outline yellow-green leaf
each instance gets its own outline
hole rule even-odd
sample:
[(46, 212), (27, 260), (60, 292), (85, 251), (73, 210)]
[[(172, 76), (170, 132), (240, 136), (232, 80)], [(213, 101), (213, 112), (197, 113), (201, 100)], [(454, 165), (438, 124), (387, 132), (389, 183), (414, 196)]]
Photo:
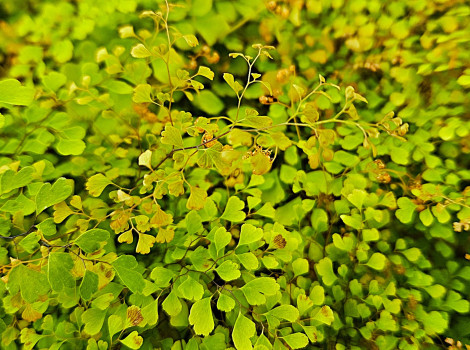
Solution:
[(108, 178), (102, 174), (96, 174), (89, 178), (86, 184), (86, 188), (92, 196), (96, 197), (100, 196), (104, 189), (104, 188), (113, 183)]
[(144, 58), (149, 57), (152, 55), (150, 51), (142, 44), (137, 44), (137, 45), (133, 47), (131, 51), (131, 55), (136, 58)]
[(140, 165), (144, 166), (150, 169), (152, 169), (151, 165), (152, 151), (150, 150), (146, 150), (145, 152), (140, 155), (138, 160), (139, 164)]
[(199, 43), (197, 38), (196, 37), (196, 36), (189, 34), (191, 35), (184, 35), (183, 37), (187, 43), (190, 47), (196, 47)]
[(207, 192), (203, 189), (199, 187), (191, 186), (190, 189), (190, 195), (189, 197), (186, 205), (187, 209), (192, 210), (199, 210), (204, 208), (206, 202), (207, 196)]
[(133, 331), (124, 339), (120, 340), (123, 344), (131, 349), (138, 349), (142, 346), (143, 340), (144, 339), (140, 336), (139, 336), (137, 331)]
[(256, 328), (255, 323), (240, 313), (236, 321), (233, 329), (232, 336), (233, 342), (237, 350), (241, 350), (252, 349), (252, 344), (250, 338), (254, 336), (256, 332)]
[(200, 300), (193, 304), (189, 316), (189, 320), (190, 324), (194, 326), (194, 332), (199, 335), (208, 336), (214, 328), (214, 322), (211, 307), (211, 296)]
[(203, 76), (211, 80), (213, 80), (214, 76), (214, 72), (209, 68), (204, 66), (200, 66), (198, 70), (197, 75)]
[(34, 98), (35, 93), (35, 89), (30, 87), (26, 87), (22, 86), (18, 80), (12, 79), (8, 79), (0, 81), (0, 104), (19, 105), (23, 106), (27, 106), (31, 104)]
[(224, 73), (223, 76), (224, 79), (227, 83), (236, 93), (238, 96), (238, 92), (239, 92), (244, 89), (243, 88), (241, 85), (241, 84), (234, 80), (234, 76), (232, 74), (228, 73)]
[(183, 141), (180, 130), (173, 126), (169, 125), (167, 125), (164, 131), (162, 131), (161, 135), (162, 137), (161, 142), (164, 144), (170, 145), (179, 148), (183, 148)]
[(156, 240), (154, 236), (146, 234), (139, 233), (139, 238), (136, 249), (136, 253), (145, 254), (151, 253), (150, 252), (150, 250), (153, 246)]

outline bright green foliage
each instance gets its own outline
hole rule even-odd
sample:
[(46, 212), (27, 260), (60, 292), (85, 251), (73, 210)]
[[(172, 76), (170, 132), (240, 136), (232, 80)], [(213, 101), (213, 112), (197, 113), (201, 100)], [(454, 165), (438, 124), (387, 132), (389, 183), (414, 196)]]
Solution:
[(470, 268), (469, 264), (470, 196), (470, 121), (469, 5), (464, 1), (301, 0), (297, 1), (155, 0), (98, 1), (4, 0), (0, 2), (0, 272), (0, 349), (240, 349), (437, 349), (446, 343), (452, 350), (470, 343)]
[(255, 335), (256, 331), (255, 323), (242, 314), (239, 314), (234, 325), (232, 336), (233, 342), (237, 350), (246, 349), (252, 347), (250, 339), (252, 337)]
[(93, 229), (87, 231), (82, 234), (75, 240), (75, 244), (81, 248), (84, 252), (88, 253), (92, 253), (98, 250), (103, 247), (108, 239), (109, 239), (110, 235), (108, 231), (100, 229)]
[(6, 79), (0, 81), (0, 104), (11, 105), (15, 105), (28, 106), (33, 102), (35, 91), (33, 88), (27, 87), (23, 87), (19, 81), (14, 79)]
[(212, 314), (211, 305), (211, 298), (205, 298), (195, 302), (191, 308), (189, 316), (189, 320), (190, 324), (194, 326), (194, 332), (199, 335), (208, 336), (214, 328), (214, 322)]
[(74, 263), (70, 255), (66, 253), (56, 252), (49, 255), (48, 264), (48, 280), (51, 287), (54, 291), (59, 292), (67, 288), (75, 289), (75, 280), (71, 272), (72, 268), (74, 267)]

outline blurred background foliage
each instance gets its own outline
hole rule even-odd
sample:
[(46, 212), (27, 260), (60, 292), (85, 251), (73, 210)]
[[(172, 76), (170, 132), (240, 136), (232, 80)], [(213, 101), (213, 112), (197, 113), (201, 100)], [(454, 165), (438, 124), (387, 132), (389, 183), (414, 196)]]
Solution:
[[(404, 1), (356, 0), (297, 0), (275, 1), (247, 0), (172, 0), (169, 23), (183, 35), (196, 35), (200, 45), (192, 45), (191, 38), (175, 41), (169, 69), (174, 76), (180, 68), (195, 74), (199, 65), (210, 67), (216, 76), (207, 89), (191, 96), (177, 91), (174, 96), (177, 110), (210, 117), (236, 114), (237, 100), (221, 76), (227, 71), (240, 78), (248, 73), (245, 61), (229, 58), (229, 53), (241, 52), (254, 56), (253, 43), (275, 46), (271, 59), (259, 59), (254, 68), (272, 88), (272, 98), (262, 84), (252, 85), (245, 95), (246, 104), (280, 124), (289, 118), (279, 103), (266, 103), (266, 97), (288, 105), (295, 100), (294, 83), (306, 90), (317, 84), (319, 73), (331, 84), (350, 85), (369, 102), (357, 105), (360, 122), (378, 123), (388, 114), (391, 131), (370, 138), (371, 145), (365, 145), (362, 135), (345, 126), (334, 126), (338, 137), (326, 142), (322, 155), (306, 142), (280, 152), (264, 182), (258, 183), (262, 203), (270, 203), (276, 210), (265, 219), (294, 230), (301, 243), (293, 255), (299, 259), (308, 258), (316, 272), (305, 278), (292, 271), (292, 264), (278, 274), (285, 294), (293, 278), (298, 277), (291, 291), (292, 303), (301, 309), (298, 295), (319, 285), (335, 317), (318, 328), (318, 344), (310, 338), (310, 348), (361, 348), (386, 349), (457, 348), (470, 343), (470, 266), (468, 261), (470, 218), (470, 4), (464, 0), (414, 0)], [(138, 42), (133, 33), (153, 47), (166, 42), (166, 35), (152, 36), (154, 22), (139, 16), (143, 10), (165, 10), (165, 2), (150, 0), (4, 0), (0, 2), (0, 79), (15, 78), (27, 87), (36, 87), (36, 102), (25, 109), (8, 106), (2, 108), (0, 150), (2, 171), (33, 165), (40, 181), (51, 181), (64, 176), (75, 180), (75, 194), (82, 195), (85, 207), (102, 223), (111, 207), (108, 199), (84, 198), (87, 179), (100, 172), (123, 187), (132, 187), (142, 171), (135, 163), (144, 150), (155, 144), (167, 121), (162, 110), (135, 107), (134, 87), (140, 84), (168, 84), (168, 75), (161, 61), (146, 62), (131, 57), (131, 50)], [(34, 326), (19, 322), (14, 315), (18, 308), (8, 295), (3, 307), (2, 348), (13, 349), (21, 343), (45, 348), (52, 345), (35, 334), (49, 334), (60, 324), (56, 337), (67, 345), (75, 334), (67, 315), (55, 315), (46, 321), (22, 314)], [(40, 188), (32, 188), (13, 205), (5, 187), (1, 197), (2, 213), (0, 230), (3, 235), (35, 223), (28, 216), (37, 210), (28, 201)], [(189, 184), (222, 193), (226, 188), (248, 183), (252, 169), (245, 166), (241, 175), (221, 177), (204, 169), (187, 170)], [(333, 116), (344, 94), (332, 88), (311, 102), (323, 121)], [(172, 331), (151, 333), (164, 349), (189, 347), (191, 337), (176, 327)], [(230, 315), (215, 333), (224, 334), (223, 346), (198, 340), (200, 348), (223, 348), (230, 342), (225, 322), (232, 327), (237, 316)], [(187, 227), (186, 208), (177, 199), (164, 204)], [(83, 233), (89, 226), (78, 217), (63, 223), (63, 233), (78, 225)], [(7, 265), (14, 249), (0, 248), (1, 263)], [(249, 150), (250, 143), (233, 137), (228, 143)], [(32, 253), (38, 241), (24, 242), (20, 252)], [(137, 259), (145, 268), (155, 267), (155, 260), (147, 257)], [(62, 296), (57, 300), (69, 309), (79, 303)], [(218, 206), (225, 207), (227, 195), (213, 196)], [(118, 253), (133, 253), (135, 245), (118, 247)], [(89, 349), (107, 348), (107, 344), (96, 345), (87, 339)], [(353, 242), (331, 235), (332, 227)], [(278, 142), (272, 140), (259, 142), (268, 149)], [(365, 192), (359, 206), (354, 191)], [(364, 226), (353, 219), (360, 214), (368, 225)], [(283, 129), (294, 140), (296, 129)], [(286, 342), (277, 342), (273, 348), (286, 348)], [(327, 266), (333, 261), (338, 277)], [(388, 267), (384, 270), (382, 258), (386, 256)], [(146, 336), (143, 347), (152, 348)], [(53, 216), (42, 212), (42, 221)], [(163, 159), (164, 154), (154, 155), (154, 160)]]

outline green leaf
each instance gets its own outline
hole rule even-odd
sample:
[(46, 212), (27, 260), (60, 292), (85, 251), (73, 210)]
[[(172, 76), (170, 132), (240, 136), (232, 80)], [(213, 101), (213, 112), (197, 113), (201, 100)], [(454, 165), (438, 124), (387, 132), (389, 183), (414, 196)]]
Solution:
[(97, 274), (91, 271), (87, 270), (86, 271), (79, 288), (81, 297), (85, 300), (90, 300), (93, 294), (98, 291), (98, 285), (99, 279)]
[(122, 318), (120, 316), (116, 315), (111, 315), (108, 319), (108, 328), (109, 336), (112, 340), (113, 335), (123, 330), (124, 328), (124, 322)]
[(363, 190), (354, 189), (347, 197), (347, 198), (356, 208), (361, 209), (362, 209), (363, 203), (367, 196), (367, 192)]
[[(319, 336), (317, 328), (314, 326), (302, 326), (304, 332), (308, 337), (310, 341), (310, 342), (314, 343), (318, 341)], [(321, 332), (320, 335), (322, 334)]]
[(243, 292), (249, 304), (254, 305), (260, 305), (265, 303), (266, 299), (265, 295), (274, 295), (279, 291), (280, 287), (276, 282), (274, 278), (266, 277), (258, 277), (250, 281), (240, 288)]
[(120, 342), (131, 349), (138, 349), (142, 346), (143, 342), (143, 338), (140, 336), (139, 336), (137, 331), (133, 331), (124, 339), (120, 340)]
[(209, 68), (204, 66), (199, 66), (199, 68), (197, 74), (198, 75), (203, 76), (211, 80), (213, 80), (214, 76), (214, 72)]
[[(260, 241), (263, 237), (264, 232), (262, 228), (258, 228), (250, 224), (243, 224), (241, 227), (240, 237), (239, 239), (238, 246), (246, 245), (249, 244)], [(244, 203), (240, 201), (239, 204), (242, 203), (244, 208)], [(233, 198), (238, 198), (236, 197), (230, 197)], [(228, 208), (228, 203), (227, 206)]]
[(459, 313), (468, 313), (470, 309), (470, 304), (468, 300), (462, 299), (462, 295), (452, 290), (450, 290), (445, 301), (444, 305), (449, 308)]
[(188, 276), (184, 282), (178, 287), (178, 290), (183, 298), (196, 301), (201, 299), (202, 298), (204, 293), (204, 289), (202, 285), (200, 283), (190, 276)]
[(20, 212), (25, 216), (32, 214), (36, 209), (36, 205), (33, 201), (22, 194), (20, 194), (13, 200), (8, 200), (0, 209), (0, 211), (8, 212), (12, 214), (15, 214)]
[(84, 312), (81, 316), (81, 320), (85, 325), (84, 330), (86, 334), (93, 335), (98, 334), (101, 330), (104, 322), (107, 311), (94, 308), (90, 308)]
[(41, 238), (41, 236), (36, 232), (32, 232), (22, 239), (19, 244), (26, 252), (30, 253), (34, 253), (39, 247), (39, 243), (38, 243)]
[(281, 305), (269, 311), (267, 314), (277, 317), (277, 318), (286, 320), (290, 322), (294, 322), (298, 320), (299, 316), (299, 312), (298, 309), (291, 305)]
[[(379, 335), (374, 341), (375, 345), (376, 343), (378, 347), (380, 349), (388, 350), (397, 349), (398, 338), (391, 335)], [(364, 334), (369, 335), (365, 331)]]
[[(230, 29), (227, 19), (226, 14), (217, 14), (209, 12), (206, 16), (199, 17), (194, 23), (194, 26), (199, 33), (207, 43), (210, 46), (214, 45), (218, 39), (225, 38)], [(204, 3), (208, 3), (205, 0)]]
[(432, 210), (432, 213), (440, 223), (446, 223), (451, 220), (451, 216), (448, 210), (444, 207), (437, 206), (433, 206), (431, 210)]
[(423, 224), (424, 225), (428, 227), (433, 223), (434, 219), (430, 209), (429, 208), (425, 208), (427, 209), (423, 210), (419, 213), (419, 217), (421, 221)]
[(34, 167), (28, 166), (21, 169), (21, 170), (16, 173), (12, 170), (8, 170), (1, 175), (0, 188), (0, 194), (8, 193), (12, 190), (23, 187), (30, 183), (33, 179), (32, 176), (34, 172)]
[(227, 260), (215, 269), (221, 278), (226, 281), (231, 281), (237, 279), (241, 276), (240, 270), (240, 266), (236, 263), (229, 260)]
[(387, 311), (394, 314), (398, 314), (400, 311), (401, 305), (401, 301), (398, 299), (388, 300), (387, 298), (383, 298), (383, 303), (384, 307), (386, 310)]
[(401, 252), (410, 262), (416, 262), (419, 258), (421, 256), (421, 252), (419, 248), (413, 247), (414, 248), (410, 248)]
[(145, 287), (145, 281), (141, 273), (137, 272), (138, 264), (134, 256), (125, 255), (121, 255), (118, 259), (113, 262), (112, 265), (116, 272), (119, 277), (124, 284), (126, 286), (134, 293), (141, 293)]
[(35, 92), (34, 88), (27, 87), (23, 87), (19, 81), (14, 79), (8, 79), (0, 81), (0, 104), (14, 105), (29, 106), (32, 102), (34, 98)]
[(52, 185), (48, 183), (43, 184), (39, 190), (36, 196), (36, 213), (38, 214), (47, 208), (52, 206), (63, 201), (69, 197), (73, 192), (73, 187), (70, 183), (70, 180), (61, 177)]
[(305, 334), (301, 333), (292, 333), (281, 338), (293, 349), (298, 349), (306, 347), (308, 345), (309, 341), (308, 337)]
[(443, 297), (446, 293), (446, 288), (441, 285), (437, 284), (423, 288), (433, 299), (439, 299)]
[(240, 313), (238, 316), (233, 329), (232, 336), (233, 342), (237, 350), (241, 350), (252, 349), (252, 344), (250, 338), (254, 336), (256, 332), (256, 328), (255, 323)]
[(323, 283), (327, 286), (331, 286), (332, 285), (337, 281), (337, 277), (334, 272), (332, 262), (330, 258), (326, 257), (322, 259), (315, 265), (317, 272), (322, 278)]
[(362, 230), (362, 235), (363, 241), (367, 242), (371, 241), (375, 241), (379, 240), (380, 236), (380, 235), (379, 231), (375, 228), (371, 229), (366, 229)]
[(194, 326), (194, 332), (199, 335), (208, 336), (214, 328), (214, 322), (211, 307), (211, 296), (200, 300), (193, 304), (189, 316), (189, 320), (190, 324)]
[(140, 166), (144, 166), (150, 169), (152, 168), (151, 165), (152, 152), (151, 150), (147, 150), (141, 154), (138, 159), (138, 163)]
[(167, 125), (164, 131), (162, 131), (161, 136), (162, 136), (161, 141), (164, 144), (174, 146), (177, 148), (183, 148), (183, 140), (181, 135), (181, 131), (175, 127), (170, 125)]
[(382, 270), (385, 268), (385, 264), (387, 260), (385, 256), (383, 254), (379, 253), (373, 253), (366, 265), (376, 270)]
[(201, 271), (205, 271), (209, 268), (210, 268), (212, 264), (211, 257), (209, 250), (201, 246), (191, 253), (190, 258), (191, 262), (196, 270)]
[(48, 74), (43, 77), (43, 83), (45, 87), (55, 92), (61, 87), (66, 84), (67, 80), (67, 76), (63, 74), (58, 72), (52, 71), (52, 72)]
[(210, 115), (217, 115), (224, 109), (224, 105), (223, 101), (212, 92), (208, 90), (203, 90), (195, 97), (194, 101), (195, 105), (199, 108), (204, 112)]
[(197, 212), (193, 210), (186, 214), (186, 227), (188, 234), (193, 234), (203, 230), (204, 226), (203, 228), (201, 217)]
[(447, 319), (443, 317), (441, 313), (437, 311), (433, 311), (421, 317), (421, 312), (418, 312), (417, 318), (423, 323), (425, 332), (428, 334), (436, 334), (434, 333), (440, 334), (444, 333), (447, 328), (449, 324)]
[(156, 299), (145, 306), (143, 307), (141, 311), (142, 315), (149, 326), (152, 326), (157, 324), (159, 316), (158, 311), (159, 303), (158, 298)]
[(326, 306), (321, 307), (318, 311), (313, 318), (313, 319), (325, 324), (330, 325), (334, 320), (334, 315), (332, 309), (328, 306), (324, 305)]
[(103, 87), (108, 89), (110, 91), (117, 94), (124, 94), (122, 95), (128, 94), (132, 94), (134, 90), (133, 87), (126, 83), (118, 80), (109, 80), (101, 84)]
[(270, 117), (266, 116), (260, 116), (256, 115), (258, 116), (246, 116), (243, 122), (244, 123), (255, 128), (261, 129), (265, 129), (270, 127), (272, 125), (273, 121)]
[(221, 217), (219, 218), (233, 222), (239, 222), (243, 221), (246, 217), (246, 214), (241, 210), (245, 207), (245, 203), (237, 197), (233, 196), (228, 199), (228, 200), (227, 204), (223, 213)]
[(396, 322), (390, 312), (383, 310), (380, 314), (380, 318), (376, 322), (377, 328), (380, 330), (393, 332), (398, 331), (398, 327)]
[(346, 236), (342, 237), (338, 234), (336, 233), (332, 235), (333, 241), (333, 242), (336, 248), (337, 248), (344, 251), (349, 252), (353, 249), (354, 245), (354, 240), (350, 237)]
[(457, 83), (460, 85), (465, 87), (470, 86), (470, 75), (462, 75), (457, 79)]
[(325, 298), (325, 294), (324, 289), (322, 286), (316, 285), (311, 290), (309, 298), (312, 300), (314, 305), (322, 305), (324, 302)]
[(201, 155), (198, 160), (198, 165), (203, 168), (212, 168), (214, 167), (221, 172), (226, 172), (229, 168), (230, 164), (225, 161), (222, 157), (223, 148), (222, 144), (217, 142), (209, 148), (202, 150), (198, 150)]
[(133, 26), (129, 25), (125, 25), (127, 26), (120, 27), (119, 30), (119, 34), (121, 38), (124, 38), (135, 37), (134, 29)]
[(134, 92), (132, 100), (136, 103), (152, 103), (153, 101), (151, 94), (152, 89), (151, 85), (147, 84), (139, 84), (134, 88)]
[(91, 196), (97, 197), (100, 196), (104, 189), (104, 188), (113, 183), (110, 180), (102, 174), (96, 174), (89, 178), (86, 183), (86, 188), (89, 192)]
[(56, 234), (57, 230), (56, 226), (54, 223), (53, 218), (49, 218), (36, 225), (36, 226), (41, 234), (45, 236), (52, 236)]
[(218, 228), (214, 235), (214, 242), (217, 252), (221, 251), (220, 250), (228, 245), (232, 239), (232, 235), (223, 227), (219, 227), (221, 228)]
[(231, 297), (227, 295), (223, 294), (220, 294), (217, 303), (217, 308), (222, 311), (227, 312), (231, 311), (235, 306), (235, 300)]
[(402, 147), (393, 147), (390, 151), (390, 155), (393, 162), (400, 165), (407, 165), (409, 162), (409, 154), (410, 152), (406, 149)]
[(292, 267), (294, 272), (294, 276), (299, 276), (308, 273), (310, 269), (308, 260), (303, 258), (298, 258), (292, 263)]
[[(41, 334), (37, 334), (33, 329), (27, 328), (25, 328), (21, 330), (21, 336), (19, 340), (26, 345), (22, 349), (29, 350), (35, 348), (36, 343), (40, 340), (46, 336), (47, 335)], [(26, 312), (22, 314), (26, 314)]]
[(223, 76), (224, 79), (227, 83), (237, 95), (238, 97), (238, 92), (239, 92), (244, 89), (243, 88), (241, 85), (241, 84), (234, 80), (234, 76), (232, 74), (228, 73), (224, 73)]
[(69, 253), (54, 252), (49, 255), (48, 262), (48, 268), (47, 273), (49, 282), (53, 290), (60, 292), (67, 288), (75, 288), (75, 279), (70, 271), (74, 268), (74, 263)]
[(248, 253), (238, 254), (236, 255), (241, 264), (248, 270), (254, 270), (258, 269), (259, 265), (259, 261), (257, 257), (251, 252), (246, 252)]
[(96, 299), (95, 298), (92, 302), (91, 306), (98, 309), (102, 310), (106, 310), (110, 305), (110, 304), (115, 298), (112, 292), (99, 295)]
[(269, 203), (265, 203), (260, 209), (256, 211), (256, 215), (258, 215), (274, 219), (276, 214), (276, 210), (274, 208), (271, 203), (267, 202)]
[(412, 202), (409, 198), (405, 197), (402, 197), (397, 200), (397, 203), (399, 208), (396, 212), (395, 214), (398, 219), (403, 223), (409, 223), (412, 221), (414, 212), (417, 207), (417, 205)]
[(303, 294), (299, 294), (296, 301), (298, 303), (296, 304), (300, 315), (304, 315), (314, 306), (313, 302), (307, 295)]
[(175, 273), (171, 270), (167, 269), (163, 267), (155, 267), (152, 271), (150, 275), (151, 279), (153, 279), (155, 284), (159, 287), (161, 288), (166, 287), (168, 286), (170, 281), (175, 275)]
[(182, 309), (182, 305), (180, 300), (177, 296), (175, 291), (172, 290), (165, 299), (162, 304), (162, 308), (171, 316), (175, 316), (179, 314), (180, 313)]
[(136, 58), (144, 58), (152, 56), (151, 52), (142, 44), (140, 43), (136, 45), (131, 49), (131, 55)]
[(191, 5), (190, 15), (198, 17), (206, 15), (212, 8), (213, 6), (213, 0), (194, 0)]
[(199, 187), (194, 186), (190, 186), (190, 195), (186, 204), (186, 208), (190, 210), (199, 210), (203, 209), (207, 200), (207, 191)]
[(190, 34), (188, 35), (184, 35), (183, 37), (187, 44), (191, 47), (195, 47), (199, 44), (198, 40), (195, 35)]
[(75, 242), (84, 252), (88, 253), (92, 253), (102, 248), (106, 243), (110, 236), (109, 232), (105, 230), (101, 229), (92, 229), (85, 232), (76, 239)]
[(38, 298), (48, 293), (50, 287), (46, 275), (42, 273), (27, 267), (22, 264), (14, 267), (9, 274), (7, 287), (12, 295), (13, 295), (20, 291), (23, 299), (28, 303), (32, 303), (38, 300)]
[(73, 55), (73, 49), (74, 49), (73, 45), (71, 41), (67, 39), (59, 41), (55, 41), (53, 45), (51, 46), (50, 51), (56, 62), (60, 63), (64, 63), (72, 59)]
[(84, 141), (77, 139), (67, 139), (59, 138), (59, 140), (56, 146), (57, 151), (62, 155), (79, 155), (83, 153), (86, 147), (86, 145)]
[(350, 216), (348, 215), (340, 215), (341, 220), (347, 225), (358, 230), (362, 228), (363, 224), (361, 215), (357, 214), (354, 214)]

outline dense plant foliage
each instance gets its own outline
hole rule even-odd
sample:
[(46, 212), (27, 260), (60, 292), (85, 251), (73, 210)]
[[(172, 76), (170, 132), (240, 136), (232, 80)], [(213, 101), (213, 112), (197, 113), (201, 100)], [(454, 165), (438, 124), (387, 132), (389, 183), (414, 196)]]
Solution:
[(470, 343), (470, 239), (470, 97), (470, 6), (464, 0), (402, 1), (329, 0), (249, 1), (210, 0), (160, 1), (147, 0), (69, 1), (3, 0), (0, 4), (0, 247), (1, 279), (0, 328), (2, 349), (227, 349), (414, 349), (461, 348)]

